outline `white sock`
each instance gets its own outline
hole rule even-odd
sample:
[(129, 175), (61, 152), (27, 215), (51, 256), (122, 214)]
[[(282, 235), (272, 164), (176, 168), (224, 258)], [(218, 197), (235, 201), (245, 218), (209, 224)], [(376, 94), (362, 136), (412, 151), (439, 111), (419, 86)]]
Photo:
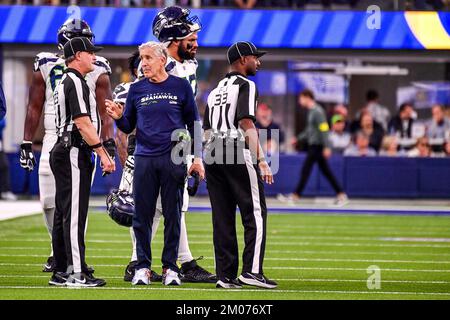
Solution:
[[(51, 240), (52, 240), (52, 236), (53, 224), (55, 208), (53, 207), (54, 208), (49, 208), (43, 209), (44, 211), (44, 219), (49, 235)], [(51, 250), (50, 256), (54, 256), (53, 255), (52, 241), (50, 242)]]
[(130, 230), (131, 239), (132, 243), (132, 252), (131, 261), (137, 261), (136, 244), (136, 239), (133, 227), (131, 227)]

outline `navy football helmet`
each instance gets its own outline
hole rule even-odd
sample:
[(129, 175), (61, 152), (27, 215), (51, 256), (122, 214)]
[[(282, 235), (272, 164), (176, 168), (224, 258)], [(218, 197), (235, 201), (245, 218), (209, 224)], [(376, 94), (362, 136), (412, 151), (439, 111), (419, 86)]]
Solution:
[(106, 201), (108, 214), (116, 223), (122, 226), (128, 227), (132, 227), (132, 220), (135, 210), (134, 205), (134, 201), (132, 195), (126, 191), (120, 190), (112, 190), (107, 197)]
[(64, 45), (71, 39), (77, 37), (84, 37), (88, 38), (92, 42), (94, 42), (95, 36), (87, 22), (83, 20), (79, 19), (67, 19), (63, 24), (58, 30), (58, 49), (63, 50)]
[(201, 24), (199, 18), (196, 16), (189, 17), (190, 13), (190, 9), (186, 9), (176, 6), (171, 6), (165, 8), (157, 14), (153, 21), (153, 25), (152, 28), (154, 36), (161, 42), (165, 42), (180, 39), (184, 39), (193, 33), (201, 30)]

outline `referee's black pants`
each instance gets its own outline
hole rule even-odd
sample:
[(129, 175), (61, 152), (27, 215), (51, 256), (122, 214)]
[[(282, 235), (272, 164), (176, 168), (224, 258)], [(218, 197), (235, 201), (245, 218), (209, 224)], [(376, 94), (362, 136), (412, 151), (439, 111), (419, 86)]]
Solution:
[(54, 222), (52, 236), (52, 243), (54, 252), (55, 266), (55, 270), (65, 272), (73, 268), (73, 272), (88, 272), (85, 260), (85, 230), (87, 218), (92, 176), (94, 168), (94, 157), (92, 151), (87, 147), (75, 147), (65, 148), (59, 141), (53, 148), (50, 154), (50, 166), (55, 177), (56, 189)]
[(329, 166), (326, 158), (324, 157), (323, 152), (324, 147), (321, 145), (310, 145), (308, 149), (307, 156), (301, 170), (301, 178), (299, 182), (295, 191), (296, 194), (301, 195), (305, 187), (313, 168), (314, 162), (318, 164), (320, 170), (328, 180), (333, 188), (337, 194), (343, 192), (342, 188), (337, 181)]
[(265, 199), (263, 182), (257, 166), (252, 163), (250, 150), (241, 150), (244, 161), (233, 164), (205, 164), (207, 186), (212, 207), (213, 236), (215, 256), (216, 273), (219, 279), (229, 278), (234, 280), (237, 276), (239, 263), (238, 243), (236, 233), (236, 206), (239, 207), (244, 228), (244, 240), (243, 263), (242, 272), (263, 273), (263, 261), (265, 252), (267, 209)]

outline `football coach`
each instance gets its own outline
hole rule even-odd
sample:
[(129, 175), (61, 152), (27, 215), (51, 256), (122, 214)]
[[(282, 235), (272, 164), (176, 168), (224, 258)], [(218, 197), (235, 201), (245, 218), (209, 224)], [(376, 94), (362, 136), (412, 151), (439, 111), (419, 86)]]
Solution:
[(145, 78), (131, 85), (123, 112), (123, 106), (106, 99), (107, 112), (116, 122), (118, 128), (126, 134), (131, 133), (136, 127), (135, 171), (133, 185), (133, 193), (135, 204), (135, 214), (133, 218), (133, 227), (136, 237), (136, 245), (138, 262), (135, 275), (132, 281), (133, 285), (150, 285), (150, 268), (152, 263), (151, 244), (151, 228), (156, 208), (156, 203), (160, 191), (165, 222), (164, 235), (164, 246), (162, 254), (163, 274), (163, 285), (181, 285), (177, 263), (183, 190), (187, 170), (185, 163), (177, 164), (171, 156), (174, 145), (173, 133), (187, 128), (194, 141), (194, 161), (187, 173), (197, 172), (201, 179), (205, 178), (201, 155), (201, 145), (202, 133), (199, 115), (192, 90), (188, 81), (168, 74), (165, 69), (168, 53), (164, 45), (153, 41), (142, 44), (139, 48), (142, 67)]

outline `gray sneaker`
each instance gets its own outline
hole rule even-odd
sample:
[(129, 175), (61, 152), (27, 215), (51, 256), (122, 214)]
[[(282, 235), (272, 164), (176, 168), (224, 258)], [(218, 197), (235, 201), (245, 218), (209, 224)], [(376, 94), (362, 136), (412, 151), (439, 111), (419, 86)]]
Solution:
[(95, 278), (92, 274), (87, 274), (80, 272), (82, 273), (74, 273), (70, 274), (67, 280), (66, 285), (69, 287), (100, 287), (105, 285), (106, 281), (102, 279)]

